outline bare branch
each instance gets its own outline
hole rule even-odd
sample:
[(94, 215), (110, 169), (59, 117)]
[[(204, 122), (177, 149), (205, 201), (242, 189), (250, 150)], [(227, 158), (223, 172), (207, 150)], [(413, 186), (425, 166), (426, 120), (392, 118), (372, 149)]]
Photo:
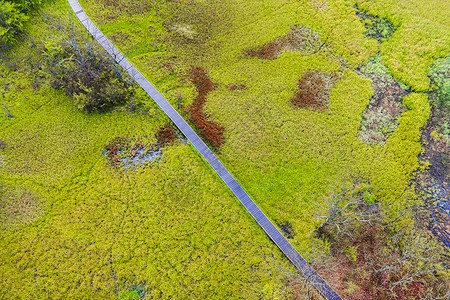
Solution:
[(360, 190), (358, 181), (354, 180), (349, 183), (345, 177), (340, 185), (333, 184), (326, 197), (315, 201), (317, 209), (316, 212), (316, 219), (322, 221), (318, 228), (318, 232), (322, 231), (327, 227), (331, 227), (335, 229), (338, 235), (343, 234), (351, 237), (352, 236), (347, 227), (354, 221), (361, 222), (366, 222), (370, 223), (373, 214), (369, 208), (370, 205), (364, 202), (363, 196)]

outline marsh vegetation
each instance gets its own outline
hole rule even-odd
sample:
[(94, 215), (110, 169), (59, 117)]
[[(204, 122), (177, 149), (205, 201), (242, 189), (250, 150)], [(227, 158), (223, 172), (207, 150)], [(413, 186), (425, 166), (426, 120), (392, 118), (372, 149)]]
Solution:
[[(333, 287), (345, 297), (414, 298), (445, 298), (448, 287), (448, 250), (425, 229), (429, 228), (444, 240), (448, 230), (448, 106), (449, 8), (446, 2), (429, 0), (426, 6), (416, 1), (356, 1), (357, 7), (346, 1), (216, 1), (83, 1), (82, 5), (99, 27), (199, 132), (260, 207)], [(193, 149), (182, 143), (162, 111), (108, 58), (68, 15), (65, 1), (49, 1), (24, 19), (19, 41), (8, 40), (1, 53), (0, 77), (0, 220), (1, 294), (9, 298), (214, 298), (218, 299), (318, 297), (303, 278), (295, 271)], [(141, 158), (162, 150), (156, 161), (141, 162)], [(123, 167), (132, 162), (136, 165), (122, 173)]]

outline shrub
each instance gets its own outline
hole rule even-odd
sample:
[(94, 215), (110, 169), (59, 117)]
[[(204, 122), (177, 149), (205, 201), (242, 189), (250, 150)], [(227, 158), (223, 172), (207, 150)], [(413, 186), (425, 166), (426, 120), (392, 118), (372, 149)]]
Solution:
[(165, 124), (165, 125), (159, 128), (156, 134), (156, 137), (158, 141), (159, 145), (163, 147), (169, 144), (170, 144), (177, 139), (177, 136), (175, 132), (169, 124)]
[(87, 112), (98, 111), (105, 111), (115, 106), (123, 104), (134, 94), (132, 87), (118, 77), (110, 67), (97, 67), (104, 59), (95, 57), (85, 62), (68, 62), (63, 65), (56, 68), (55, 84), (63, 88), (66, 93), (72, 97), (77, 107)]
[(99, 50), (97, 46), (90, 36), (84, 37), (81, 33), (77, 32), (73, 26), (68, 28), (60, 25), (56, 28), (65, 35), (61, 38), (65, 41), (55, 45), (47, 44), (44, 48), (44, 56), (47, 57), (48, 67), (52, 87), (59, 89), (63, 89), (67, 95), (71, 96), (77, 107), (87, 112), (100, 111), (107, 111), (115, 106), (125, 104), (135, 93), (131, 78), (124, 74), (118, 65), (108, 56), (104, 52)]
[[(349, 185), (344, 179), (341, 184), (333, 186), (326, 197), (317, 203), (317, 212), (321, 222), (315, 232), (325, 245), (315, 251), (326, 255), (317, 256), (313, 262), (314, 266), (320, 266), (319, 273), (325, 280), (336, 285), (336, 290), (347, 299), (448, 299), (449, 294), (448, 289), (450, 282), (445, 274), (449, 251), (442, 245), (426, 230), (412, 223), (405, 227), (408, 216), (417, 212), (418, 207), (414, 206), (405, 208), (396, 218), (388, 223), (384, 216), (389, 208), (383, 205), (378, 205), (374, 199), (367, 201), (372, 195), (365, 184), (360, 184), (356, 181)], [(368, 205), (371, 201), (375, 205)]]
[(28, 20), (28, 16), (20, 11), (20, 10), (16, 4), (6, 1), (0, 1), (0, 34), (1, 42), (5, 44), (12, 43), (16, 41), (18, 34), (22, 32), (24, 27), (24, 23)]
[(16, 42), (21, 33), (23, 34), (25, 22), (29, 19), (28, 15), (41, 4), (41, 0), (16, 0), (8, 1), (0, 0), (0, 41), (5, 44), (12, 43)]

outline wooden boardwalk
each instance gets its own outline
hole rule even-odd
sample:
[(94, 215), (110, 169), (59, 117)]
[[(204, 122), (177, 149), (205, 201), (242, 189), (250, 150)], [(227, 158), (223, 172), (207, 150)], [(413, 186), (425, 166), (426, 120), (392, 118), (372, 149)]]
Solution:
[(206, 160), (262, 228), (273, 241), (289, 259), (309, 280), (320, 292), (326, 299), (341, 299), (337, 294), (314, 270), (273, 224), (255, 203), (236, 180), (213, 153), (179, 114), (170, 104), (140, 72), (131, 64), (93, 23), (84, 11), (80, 4), (77, 0), (67, 0), (78, 18), (84, 26), (100, 44), (115, 60), (149, 95), (163, 110), (197, 150)]

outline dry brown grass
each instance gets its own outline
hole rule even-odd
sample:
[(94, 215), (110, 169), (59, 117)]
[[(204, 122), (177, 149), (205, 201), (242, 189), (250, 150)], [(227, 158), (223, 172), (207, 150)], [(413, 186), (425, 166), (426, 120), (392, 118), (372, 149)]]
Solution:
[(5, 185), (0, 185), (0, 223), (2, 228), (6, 230), (12, 230), (21, 225), (31, 224), (39, 218), (44, 213), (43, 203), (38, 195), (22, 187), (13, 187)]
[(330, 96), (330, 92), (336, 81), (338, 77), (337, 74), (331, 73), (325, 73), (318, 71), (312, 71), (307, 73), (300, 79), (298, 83), (299, 89), (295, 96), (291, 100), (292, 104), (297, 107), (321, 111), (325, 110), (328, 106)]

